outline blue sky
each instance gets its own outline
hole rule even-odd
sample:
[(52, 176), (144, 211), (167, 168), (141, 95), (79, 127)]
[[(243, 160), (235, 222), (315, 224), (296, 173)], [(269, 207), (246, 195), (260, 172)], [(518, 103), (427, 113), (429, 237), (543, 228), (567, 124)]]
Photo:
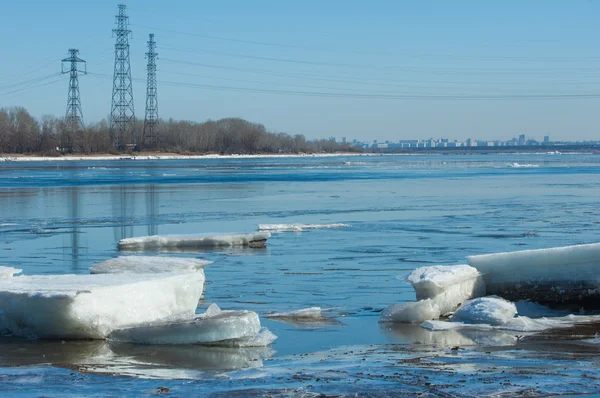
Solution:
[[(393, 140), (431, 137), (497, 139), (507, 139), (520, 134), (539, 139), (548, 134), (553, 139), (598, 140), (600, 97), (600, 48), (597, 39), (600, 2), (592, 1), (372, 1), (333, 0), (275, 1), (259, 0), (251, 1), (133, 0), (125, 2), (131, 25), (131, 64), (134, 86), (136, 117), (144, 117), (146, 62), (144, 56), (148, 34), (154, 32), (159, 54), (157, 73), (160, 117), (200, 121), (229, 117), (240, 117), (264, 124), (268, 129), (315, 138), (332, 136), (371, 140)], [(0, 106), (25, 106), (36, 118), (46, 114), (63, 115), (66, 108), (68, 75), (48, 77), (60, 70), (60, 59), (66, 57), (68, 48), (78, 48), (91, 74), (80, 78), (81, 98), (85, 122), (95, 122), (110, 114), (114, 41), (111, 33), (118, 2), (22, 0), (3, 4), (0, 31)]]

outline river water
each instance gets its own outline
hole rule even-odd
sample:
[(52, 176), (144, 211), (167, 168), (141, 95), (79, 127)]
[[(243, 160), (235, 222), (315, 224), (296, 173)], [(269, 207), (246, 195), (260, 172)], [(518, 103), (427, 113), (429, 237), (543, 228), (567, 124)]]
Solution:
[[(437, 395), (494, 392), (544, 394), (598, 392), (599, 345), (593, 342), (575, 343), (538, 342), (491, 351), (507, 337), (488, 334), (484, 340), (458, 333), (428, 332), (416, 326), (378, 325), (379, 312), (389, 304), (416, 299), (412, 287), (398, 277), (427, 264), (462, 264), (467, 255), (600, 242), (600, 156), (581, 154), (501, 154), (491, 155), (356, 156), (235, 159), (0, 162), (0, 264), (23, 269), (24, 274), (89, 273), (90, 265), (119, 255), (117, 241), (129, 237), (160, 234), (256, 232), (258, 224), (349, 224), (344, 228), (274, 233), (265, 249), (221, 250), (167, 254), (214, 261), (206, 268), (207, 286), (199, 312), (215, 301), (222, 309), (248, 309), (262, 314), (316, 306), (327, 309), (332, 321), (319, 324), (279, 322), (261, 318), (261, 322), (279, 337), (268, 350), (242, 350), (195, 347), (151, 347), (108, 344), (104, 342), (39, 342), (5, 338), (0, 340), (0, 388), (14, 395), (133, 395), (151, 393), (186, 395), (229, 395), (314, 396), (319, 393), (359, 393), (383, 396), (397, 392)], [(580, 333), (592, 339), (599, 329), (589, 328)], [(498, 369), (513, 371), (509, 378)], [(580, 382), (584, 376), (593, 382)]]

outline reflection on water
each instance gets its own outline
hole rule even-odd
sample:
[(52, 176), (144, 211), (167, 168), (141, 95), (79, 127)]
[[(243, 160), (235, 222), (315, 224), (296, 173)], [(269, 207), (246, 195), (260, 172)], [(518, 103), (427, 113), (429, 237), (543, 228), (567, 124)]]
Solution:
[(73, 268), (76, 269), (79, 267), (80, 243), (80, 207), (81, 205), (79, 199), (79, 187), (71, 187), (70, 190), (70, 213), (72, 225), (71, 242), (71, 253), (73, 264)]
[(159, 202), (157, 190), (157, 186), (153, 184), (149, 185), (145, 188), (146, 194), (146, 211), (148, 219), (148, 230), (147, 235), (151, 236), (154, 235), (158, 235), (158, 222), (157, 222), (159, 214)]
[(221, 371), (262, 367), (264, 359), (270, 358), (276, 352), (269, 348), (248, 348), (210, 347), (191, 345), (187, 346), (115, 344), (104, 341), (32, 341), (14, 338), (0, 338), (0, 366), (30, 366), (50, 364), (61, 367), (73, 367), (79, 370), (105, 373), (134, 375), (142, 377), (155, 377), (180, 378), (186, 374), (184, 370), (205, 371)]
[(134, 197), (133, 192), (128, 192), (128, 187), (121, 185), (111, 190), (111, 203), (113, 211), (113, 216), (115, 220), (121, 220), (121, 224), (114, 227), (114, 239), (118, 241), (125, 238), (133, 237), (133, 227), (131, 219), (134, 213)]

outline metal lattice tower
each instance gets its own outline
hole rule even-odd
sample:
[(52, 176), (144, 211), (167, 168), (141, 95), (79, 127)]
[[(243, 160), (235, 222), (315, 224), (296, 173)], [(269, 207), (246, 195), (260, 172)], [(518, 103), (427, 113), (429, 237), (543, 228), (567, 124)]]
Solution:
[(155, 52), (156, 48), (156, 43), (154, 40), (154, 34), (149, 34), (148, 51), (145, 56), (148, 60), (147, 67), (147, 83), (146, 106), (143, 135), (143, 144), (151, 146), (157, 143), (157, 133), (159, 121), (158, 114), (157, 84), (156, 79), (156, 61), (158, 54)]
[(112, 102), (110, 120), (110, 134), (111, 144), (118, 149), (122, 149), (125, 145), (130, 143), (134, 139), (135, 125), (135, 119), (131, 73), (129, 51), (129, 44), (128, 40), (132, 30), (128, 30), (129, 18), (125, 13), (126, 5), (120, 4), (118, 7), (119, 12), (116, 16), (116, 22), (117, 28), (112, 30), (116, 37), (115, 52), (115, 62), (113, 80)]
[[(63, 74), (70, 73), (70, 77), (69, 86), (67, 106), (65, 120), (67, 131), (70, 134), (84, 129), (82, 111), (80, 98), (78, 77), (78, 73), (87, 74), (86, 62), (78, 57), (79, 50), (75, 49), (69, 49), (70, 57), (61, 60), (61, 71)], [(79, 71), (78, 67), (78, 63), (83, 63), (84, 69)], [(68, 67), (65, 69), (65, 63), (68, 63)]]

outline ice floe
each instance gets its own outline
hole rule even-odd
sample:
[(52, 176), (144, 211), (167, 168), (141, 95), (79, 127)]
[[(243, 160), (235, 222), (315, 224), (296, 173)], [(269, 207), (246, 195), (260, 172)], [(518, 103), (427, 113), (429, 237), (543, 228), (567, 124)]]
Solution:
[(190, 258), (184, 258), (157, 256), (120, 256), (91, 266), (90, 269), (91, 274), (105, 274), (128, 273), (140, 274), (145, 273), (185, 272), (191, 272), (201, 270), (212, 261)]
[(308, 308), (287, 312), (277, 313), (270, 313), (263, 315), (267, 318), (292, 319), (299, 320), (322, 320), (326, 318), (323, 313), (324, 310), (319, 307), (312, 307)]
[(0, 331), (14, 335), (32, 338), (88, 339), (102, 339), (107, 337), (113, 330), (139, 324), (177, 317), (192, 317), (203, 290), (204, 274), (201, 270), (193, 273), (155, 275), (149, 274), (62, 275), (17, 276), (0, 280)]
[(271, 236), (269, 232), (257, 232), (245, 234), (211, 235), (157, 235), (123, 239), (118, 242), (118, 250), (141, 251), (147, 250), (194, 249), (206, 249), (224, 247), (242, 247), (261, 248), (265, 247), (267, 239)]
[(488, 295), (497, 295), (513, 301), (526, 300), (542, 303), (571, 304), (580, 305), (589, 308), (600, 308), (600, 243), (561, 247), (471, 256), (467, 258), (468, 264), (475, 268), (482, 274), (486, 284), (486, 291)]
[(298, 232), (311, 229), (326, 229), (343, 228), (351, 226), (347, 224), (337, 223), (332, 224), (258, 224), (259, 231), (274, 231), (278, 232), (291, 231), (296, 231)]
[(188, 319), (172, 320), (165, 322), (150, 323), (113, 331), (110, 336), (111, 342), (145, 344), (201, 344), (208, 345), (245, 346), (266, 345), (271, 343), (274, 339), (274, 335), (267, 331), (262, 331), (258, 314), (251, 311), (222, 311), (216, 304), (212, 304), (205, 313)]
[(0, 266), (0, 279), (12, 278), (15, 274), (19, 274), (23, 271), (20, 269), (14, 268), (12, 267)]
[(507, 165), (508, 167), (517, 168), (537, 168), (540, 166), (536, 164), (520, 164), (516, 162), (512, 162), (514, 163), (508, 163)]
[(482, 296), (486, 294), (486, 287), (482, 277), (476, 269), (467, 265), (456, 265), (452, 266), (432, 266), (417, 268), (408, 276), (407, 281), (411, 283), (416, 293), (417, 300), (431, 299), (433, 304), (438, 305), (441, 315), (445, 315), (453, 311), (466, 300)]

